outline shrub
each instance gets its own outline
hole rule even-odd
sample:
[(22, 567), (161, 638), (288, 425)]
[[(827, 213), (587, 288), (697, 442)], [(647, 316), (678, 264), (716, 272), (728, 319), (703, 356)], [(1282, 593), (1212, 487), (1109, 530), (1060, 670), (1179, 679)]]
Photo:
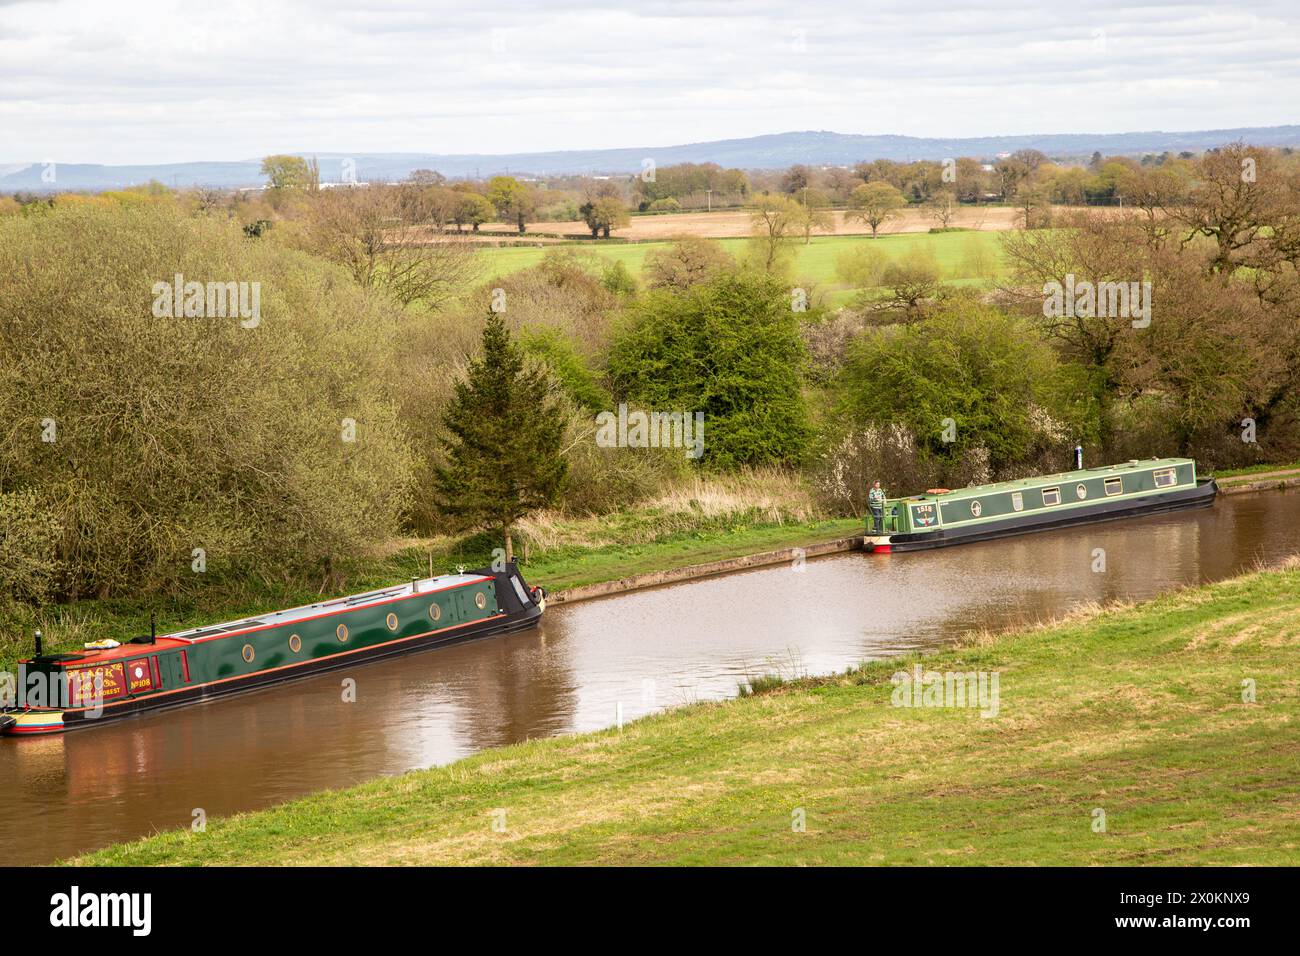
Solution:
[(523, 330), (520, 337), (520, 342), (526, 354), (545, 363), (554, 378), (569, 397), (579, 405), (594, 412), (611, 408), (613, 404), (612, 397), (569, 340), (559, 331), (552, 327), (530, 327)]
[[(413, 461), (384, 384), (392, 370), (391, 346), (402, 338), (401, 312), (380, 296), (367, 296), (333, 268), (269, 243), (246, 239), (236, 223), (184, 219), (173, 207), (157, 203), (138, 206), (75, 204), (36, 217), (0, 220), (0, 419), (11, 424), (0, 432), (0, 492), (34, 490), (62, 529), (57, 554), (61, 594), (109, 594), (130, 589), (195, 587), (205, 578), (193, 572), (194, 549), (203, 548), (209, 573), (240, 569), (270, 577), (352, 555), (395, 531), (407, 497)], [(155, 318), (155, 283), (170, 284), (179, 272), (188, 282), (260, 282), (260, 320), (251, 328), (234, 318)]]
[(1092, 439), (1096, 433), (1096, 406), (1073, 401), (1078, 384), (1074, 369), (1061, 365), (1050, 347), (1032, 325), (964, 297), (954, 297), (921, 320), (905, 327), (869, 328), (855, 341), (839, 384), (841, 410), (853, 423), (883, 425), (899, 423), (907, 427), (920, 447), (955, 469), (971, 449), (986, 449), (989, 467), (996, 473), (1032, 457), (1045, 447), (1060, 446), (1074, 439)]
[(36, 492), (29, 490), (0, 493), (0, 601), (10, 598), (32, 603), (39, 603), (45, 600), (53, 590), (58, 570), (57, 547), (62, 528), (56, 515), (40, 501)]
[(794, 463), (803, 458), (809, 435), (807, 412), (801, 391), (806, 356), (787, 288), (769, 275), (741, 270), (680, 293), (655, 291), (634, 305), (612, 342), (609, 367), (616, 393), (654, 411), (705, 413), (704, 460), (716, 466)]
[(834, 262), (835, 274), (840, 281), (852, 287), (861, 289), (870, 288), (880, 285), (883, 273), (889, 261), (888, 256), (876, 246), (859, 243), (836, 255)]
[(569, 473), (559, 506), (567, 513), (580, 515), (602, 515), (623, 509), (656, 495), (689, 473), (690, 467), (682, 449), (601, 447), (595, 442), (596, 422), (590, 411), (575, 409), (571, 413), (564, 443)]
[(736, 261), (717, 241), (696, 237), (683, 237), (673, 241), (669, 247), (651, 250), (647, 255), (642, 269), (649, 288), (684, 290), (694, 285), (708, 282), (720, 275), (735, 270)]
[(625, 264), (620, 260), (616, 260), (603, 267), (601, 273), (601, 285), (610, 292), (623, 297), (635, 295), (637, 291), (637, 281)]

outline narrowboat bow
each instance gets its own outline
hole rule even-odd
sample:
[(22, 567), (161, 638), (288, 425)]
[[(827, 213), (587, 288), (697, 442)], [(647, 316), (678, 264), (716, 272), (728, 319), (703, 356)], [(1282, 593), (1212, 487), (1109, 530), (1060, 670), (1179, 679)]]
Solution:
[(126, 643), (100, 642), (79, 653), (41, 654), (19, 663), (18, 706), (0, 710), (0, 734), (39, 735), (98, 725), (105, 721), (250, 690), (359, 663), (476, 638), (527, 629), (538, 623), (545, 606), (545, 591), (527, 586), (514, 562), (501, 569), (485, 569), (417, 580), (398, 586), (240, 620), (165, 635), (136, 638)]
[(883, 533), (877, 533), (869, 522), (863, 549), (876, 553), (919, 550), (1100, 521), (1143, 516), (1212, 505), (1218, 490), (1213, 478), (1197, 478), (1195, 462), (1189, 458), (1134, 460), (1122, 464), (953, 490), (938, 490), (886, 502)]

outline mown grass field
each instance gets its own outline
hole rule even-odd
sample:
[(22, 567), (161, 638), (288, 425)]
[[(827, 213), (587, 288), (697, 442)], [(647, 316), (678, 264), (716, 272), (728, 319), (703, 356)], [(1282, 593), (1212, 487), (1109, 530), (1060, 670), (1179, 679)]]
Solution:
[[(206, 833), (177, 830), (93, 853), (74, 862), (105, 865), (276, 864), (987, 864), (995, 865), (1154, 864), (1295, 865), (1300, 857), (1300, 564), (1169, 595), (1136, 607), (1082, 613), (1055, 625), (997, 636), (974, 636), (963, 646), (930, 656), (877, 663), (837, 678), (804, 681), (751, 697), (675, 710), (606, 732), (550, 739), (485, 752), (454, 764), (320, 794), (273, 809), (209, 822)], [(893, 707), (890, 675), (919, 661), (930, 671), (996, 671), (1000, 680), (998, 715), (984, 720), (975, 708)], [(1243, 699), (1244, 681), (1254, 688), (1254, 701)]]
[[(986, 281), (990, 273), (1001, 274), (1000, 235), (990, 232), (960, 231), (943, 233), (913, 233), (881, 236), (875, 239), (859, 236), (814, 236), (808, 245), (796, 241), (793, 274), (798, 281), (812, 281), (815, 287), (830, 292), (832, 304), (839, 304), (849, 290), (836, 274), (835, 263), (837, 257), (849, 250), (867, 245), (881, 251), (893, 262), (920, 252), (932, 257), (945, 281), (967, 283)], [(549, 249), (588, 250), (612, 262), (622, 262), (638, 279), (649, 251), (667, 246), (669, 242), (617, 243), (602, 244), (597, 242), (556, 244), (544, 246), (486, 247), (480, 250), (484, 279), (500, 276), (538, 264)], [(720, 244), (734, 255), (741, 255), (746, 243), (745, 239), (720, 239)]]

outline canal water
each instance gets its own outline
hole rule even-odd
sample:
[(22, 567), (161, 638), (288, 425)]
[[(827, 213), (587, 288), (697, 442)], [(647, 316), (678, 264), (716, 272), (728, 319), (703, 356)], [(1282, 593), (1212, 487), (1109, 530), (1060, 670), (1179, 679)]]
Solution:
[[(1214, 581), (1300, 551), (1300, 494), (1278, 492), (1222, 497), (1212, 509), (900, 555), (847, 554), (653, 589), (591, 602), (552, 608), (534, 631), (427, 652), (233, 698), (49, 738), (0, 740), (0, 864), (42, 863), (152, 832), (190, 826), (197, 812), (212, 817), (269, 806), (307, 793), (452, 761), (482, 749), (532, 738), (602, 728), (671, 706), (731, 696), (748, 676), (772, 672), (788, 675), (826, 673), (908, 650), (939, 646), (975, 628), (997, 628), (1049, 618), (1083, 602), (1146, 598), (1176, 586)], [(355, 702), (344, 702), (344, 679), (355, 679)], [(1104, 551), (1105, 571), (1093, 571), (1097, 549)]]

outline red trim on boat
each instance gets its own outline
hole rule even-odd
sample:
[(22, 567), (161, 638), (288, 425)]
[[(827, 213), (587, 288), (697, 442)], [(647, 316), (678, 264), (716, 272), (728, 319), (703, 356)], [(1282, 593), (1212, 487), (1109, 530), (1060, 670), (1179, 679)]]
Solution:
[(59, 733), (66, 731), (66, 726), (61, 723), (57, 724), (53, 724), (24, 727), (10, 727), (4, 732), (8, 735), (16, 736), (23, 735), (39, 735)]
[[(343, 607), (306, 617), (294, 619), (291, 623), (296, 624), (349, 612), (362, 608), (378, 607), (427, 595), (471, 586), (494, 580), (488, 576), (482, 576), (474, 580), (455, 585), (407, 594), (381, 601), (358, 603), (347, 607)], [(254, 627), (196, 638), (190, 638), (174, 635), (165, 635), (171, 639), (184, 641), (191, 645), (253, 633), (268, 629), (286, 626), (287, 622), (263, 624)]]

